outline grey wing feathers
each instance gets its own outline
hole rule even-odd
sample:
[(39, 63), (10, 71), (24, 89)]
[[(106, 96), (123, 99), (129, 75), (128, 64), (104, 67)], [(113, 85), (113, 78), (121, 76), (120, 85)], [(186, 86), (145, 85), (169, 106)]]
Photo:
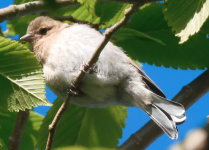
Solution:
[(148, 88), (155, 93), (160, 96), (166, 98), (165, 94), (164, 94), (158, 86), (152, 81), (142, 69), (138, 66), (130, 59), (130, 64), (133, 65), (137, 70), (138, 68), (139, 73), (142, 75), (143, 79), (143, 80)]

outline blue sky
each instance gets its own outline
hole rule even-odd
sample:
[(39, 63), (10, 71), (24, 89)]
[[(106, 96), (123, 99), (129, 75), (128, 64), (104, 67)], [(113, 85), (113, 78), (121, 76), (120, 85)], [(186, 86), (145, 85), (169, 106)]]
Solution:
[[(168, 99), (172, 99), (181, 89), (184, 86), (188, 84), (202, 73), (205, 71), (203, 70), (177, 70), (170, 68), (152, 66), (147, 64), (143, 64), (143, 69), (148, 75), (162, 90), (166, 95)], [(192, 129), (204, 126), (207, 122), (206, 116), (209, 114), (208, 110), (209, 98), (209, 94), (207, 94), (201, 98), (201, 99), (188, 109), (186, 113), (187, 118), (186, 122), (178, 126), (179, 132), (179, 136), (178, 140), (172, 140), (165, 134), (159, 138), (146, 149), (149, 150), (156, 150), (156, 148), (159, 150), (164, 150), (168, 149), (171, 144), (177, 141), (181, 141), (185, 136), (188, 131)], [(132, 108), (132, 107), (128, 109), (128, 117), (126, 120), (126, 126), (123, 130), (123, 137), (120, 141), (120, 144), (124, 142), (128, 138), (151, 119), (141, 110), (137, 108)], [(40, 107), (35, 108), (35, 111), (45, 116), (49, 108), (49, 107), (40, 106)], [(57, 98), (47, 87), (46, 92), (47, 99), (52, 102)], [(6, 7), (12, 4), (14, 0), (4, 0), (6, 1), (1, 1), (0, 8)], [(2, 28), (4, 32), (6, 29), (6, 22), (0, 24)]]

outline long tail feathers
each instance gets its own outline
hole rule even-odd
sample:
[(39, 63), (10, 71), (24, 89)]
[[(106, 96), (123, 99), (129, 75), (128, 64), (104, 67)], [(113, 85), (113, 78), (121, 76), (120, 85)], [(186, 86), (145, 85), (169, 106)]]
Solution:
[(172, 101), (170, 101), (153, 93), (152, 94), (154, 103), (158, 106), (164, 110), (169, 114), (177, 117), (180, 116), (181, 116), (185, 113), (185, 109), (184, 106), (176, 102)]
[(186, 115), (184, 114), (180, 116), (175, 116), (171, 115), (171, 117), (175, 123), (179, 125), (179, 124), (183, 123), (186, 119)]
[(166, 99), (157, 95), (153, 93), (153, 103), (150, 105), (148, 105), (144, 108), (142, 108), (152, 119), (171, 139), (177, 139), (178, 137), (178, 130), (176, 126), (176, 124), (179, 124), (185, 121), (186, 117), (184, 113), (185, 113), (185, 111), (184, 107), (180, 104), (176, 102), (166, 100)]

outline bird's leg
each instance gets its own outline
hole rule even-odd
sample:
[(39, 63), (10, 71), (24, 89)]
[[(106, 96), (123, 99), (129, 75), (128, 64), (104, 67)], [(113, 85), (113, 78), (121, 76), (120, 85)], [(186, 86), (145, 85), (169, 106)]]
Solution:
[(94, 64), (89, 68), (89, 72), (90, 74), (97, 73), (96, 68), (97, 70), (97, 66), (98, 65)]
[(75, 88), (71, 87), (68, 87), (68, 89), (67, 93), (72, 95), (73, 96), (78, 96), (78, 92)]
[(95, 70), (97, 65), (95, 64), (91, 65), (94, 67), (90, 67), (88, 71), (85, 71), (84, 68), (86, 66), (90, 66), (88, 63), (84, 62), (83, 63), (80, 70), (84, 72), (85, 73), (90, 74), (97, 73)]
[[(82, 92), (83, 91), (78, 88), (75, 88), (71, 86), (69, 86), (67, 92), (69, 94), (73, 96), (80, 97), (84, 96), (85, 94)], [(81, 82), (81, 84), (82, 84), (82, 83)]]
[(81, 66), (80, 71), (81, 71), (87, 74), (90, 74), (88, 70), (88, 72), (83, 69), (85, 68), (83, 67), (90, 66), (88, 63), (84, 62), (83, 63)]

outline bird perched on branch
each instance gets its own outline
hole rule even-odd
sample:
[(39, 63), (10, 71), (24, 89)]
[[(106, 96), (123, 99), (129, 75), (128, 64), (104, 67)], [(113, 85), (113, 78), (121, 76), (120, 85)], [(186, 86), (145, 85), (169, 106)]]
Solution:
[(178, 137), (178, 131), (175, 123), (181, 123), (186, 119), (184, 107), (179, 103), (167, 100), (164, 94), (152, 80), (148, 77), (144, 71), (140, 68), (126, 55), (122, 49), (109, 42), (107, 44), (101, 53), (98, 60), (85, 75), (81, 82), (77, 91), (72, 91), (73, 82), (81, 69), (82, 65), (89, 65), (84, 63), (88, 61), (98, 46), (104, 38), (103, 35), (94, 29), (87, 25), (81, 24), (75, 24), (71, 25), (59, 22), (46, 16), (41, 16), (32, 21), (29, 25), (27, 30), (27, 34), (19, 39), (25, 41), (32, 43), (33, 51), (43, 68), (46, 84), (58, 97), (65, 99), (69, 91), (69, 87), (74, 95), (71, 100), (72, 103), (80, 106), (91, 107), (106, 107), (110, 105), (135, 106), (140, 108), (152, 118), (152, 119), (170, 138), (175, 139)]

